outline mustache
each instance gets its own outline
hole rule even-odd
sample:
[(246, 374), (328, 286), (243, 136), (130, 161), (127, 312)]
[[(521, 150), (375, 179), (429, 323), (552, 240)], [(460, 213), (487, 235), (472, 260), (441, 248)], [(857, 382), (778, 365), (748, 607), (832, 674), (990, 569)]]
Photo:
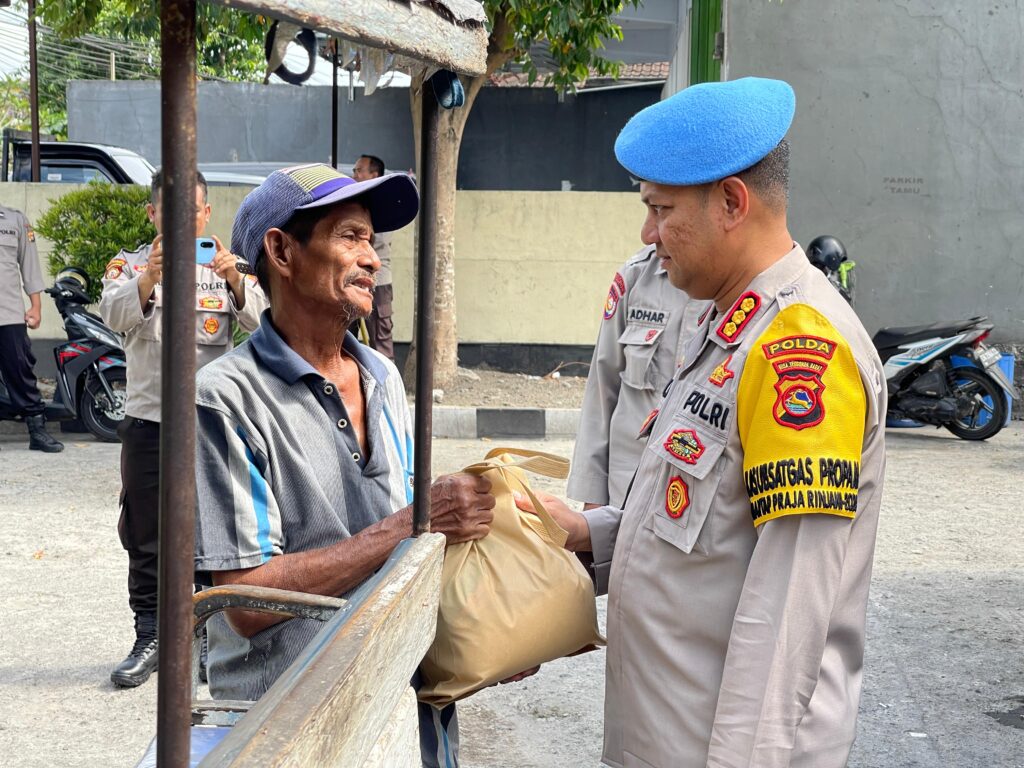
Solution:
[(354, 284), (357, 280), (369, 280), (374, 288), (376, 284), (376, 280), (375, 273), (364, 269), (360, 269), (348, 275), (345, 280), (344, 285), (347, 286)]

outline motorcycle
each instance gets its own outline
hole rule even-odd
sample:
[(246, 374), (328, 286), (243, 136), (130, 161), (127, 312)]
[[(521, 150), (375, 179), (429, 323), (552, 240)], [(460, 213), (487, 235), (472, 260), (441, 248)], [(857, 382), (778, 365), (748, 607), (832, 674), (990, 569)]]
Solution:
[[(994, 326), (983, 316), (961, 321), (919, 326), (882, 328), (871, 339), (883, 363), (889, 398), (887, 421), (889, 425), (919, 426), (927, 424), (945, 428), (958, 437), (967, 440), (984, 440), (995, 436), (1006, 424), (1011, 401), (1020, 400), (1020, 394), (999, 365), (1003, 353), (985, 343)], [(815, 239), (808, 247), (809, 258), (852, 305), (852, 262), (847, 259), (844, 246), (835, 238), (826, 236)]]
[[(84, 271), (76, 267), (67, 267), (59, 272), (52, 287), (44, 290), (54, 300), (64, 323), (68, 341), (54, 348), (57, 374), (53, 401), (45, 404), (45, 416), (48, 421), (68, 421), (80, 419), (88, 431), (101, 441), (115, 443), (118, 439), (116, 428), (124, 417), (127, 381), (125, 357), (121, 338), (107, 327), (99, 316), (87, 311), (89, 279)], [(0, 378), (0, 420), (17, 420), (4, 382)]]

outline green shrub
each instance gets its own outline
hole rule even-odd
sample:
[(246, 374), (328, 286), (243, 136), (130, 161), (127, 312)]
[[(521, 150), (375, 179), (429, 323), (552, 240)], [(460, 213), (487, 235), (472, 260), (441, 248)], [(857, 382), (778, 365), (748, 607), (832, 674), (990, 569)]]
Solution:
[(149, 187), (94, 182), (81, 189), (68, 193), (53, 201), (51, 207), (36, 223), (36, 230), (52, 242), (53, 248), (49, 256), (48, 266), (51, 277), (67, 266), (77, 266), (85, 270), (90, 277), (90, 299), (97, 301), (102, 290), (102, 280), (107, 263), (122, 249), (132, 250), (154, 239), (157, 233), (145, 214), (145, 206), (149, 198)]

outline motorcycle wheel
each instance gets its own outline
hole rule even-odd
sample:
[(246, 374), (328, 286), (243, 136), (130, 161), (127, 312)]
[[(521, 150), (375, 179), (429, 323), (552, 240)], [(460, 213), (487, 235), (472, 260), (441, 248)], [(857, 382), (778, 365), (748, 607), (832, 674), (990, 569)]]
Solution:
[(115, 401), (111, 403), (102, 384), (93, 374), (86, 383), (80, 405), (79, 414), (87, 429), (99, 440), (105, 442), (118, 442), (117, 427), (125, 415), (127, 377), (124, 369), (115, 367), (107, 370), (102, 374), (114, 395)]
[(971, 367), (960, 367), (948, 371), (947, 376), (950, 388), (957, 402), (958, 416), (956, 420), (945, 425), (948, 430), (961, 439), (970, 440), (983, 440), (994, 436), (1004, 427), (1008, 407), (1005, 393), (995, 380), (982, 370)]

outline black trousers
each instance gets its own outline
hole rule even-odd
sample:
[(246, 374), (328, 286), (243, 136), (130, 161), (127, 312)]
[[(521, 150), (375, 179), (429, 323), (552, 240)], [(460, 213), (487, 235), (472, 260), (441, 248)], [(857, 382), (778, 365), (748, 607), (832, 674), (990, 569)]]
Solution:
[(44, 405), (39, 392), (34, 371), (36, 360), (32, 352), (26, 324), (0, 325), (0, 373), (7, 388), (14, 411), (23, 416), (33, 416), (44, 413)]
[(159, 466), (160, 423), (128, 417), (119, 424), (118, 431), (122, 443), (121, 458), (122, 489), (120, 498), (121, 510), (118, 526), (119, 538), (129, 557), (128, 590), (130, 606), (134, 613), (156, 611), (158, 598)]

